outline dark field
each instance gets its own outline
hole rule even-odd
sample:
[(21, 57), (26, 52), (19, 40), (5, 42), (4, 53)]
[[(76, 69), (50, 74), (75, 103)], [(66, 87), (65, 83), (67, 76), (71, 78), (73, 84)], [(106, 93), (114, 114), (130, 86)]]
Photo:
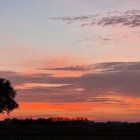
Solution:
[(21, 140), (25, 139), (26, 140), (33, 140), (31, 139), (38, 140), (58, 140), (56, 139), (65, 140), (74, 140), (72, 139), (81, 140), (131, 140), (140, 139), (140, 123), (130, 123), (124, 122), (126, 123), (118, 122), (113, 122), (99, 123), (86, 120), (62, 120), (42, 119), (34, 120), (30, 119), (24, 120), (18, 120), (15, 119), (11, 120), (6, 120), (5, 122), (1, 122), (0, 125), (0, 140), (3, 139), (9, 139), (13, 140), (17, 139)]

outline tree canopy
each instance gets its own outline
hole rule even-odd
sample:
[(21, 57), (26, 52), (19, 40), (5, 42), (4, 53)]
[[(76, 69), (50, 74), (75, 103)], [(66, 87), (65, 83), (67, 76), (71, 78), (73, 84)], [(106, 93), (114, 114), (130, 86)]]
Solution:
[(0, 113), (6, 113), (8, 114), (13, 110), (19, 107), (18, 103), (15, 101), (16, 91), (11, 84), (11, 83), (10, 81), (3, 78), (0, 78)]

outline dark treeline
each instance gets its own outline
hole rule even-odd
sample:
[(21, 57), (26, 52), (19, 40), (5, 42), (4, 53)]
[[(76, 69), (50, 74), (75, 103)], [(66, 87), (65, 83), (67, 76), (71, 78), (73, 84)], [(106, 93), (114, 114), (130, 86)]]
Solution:
[(78, 125), (82, 126), (82, 125), (86, 126), (97, 127), (117, 127), (115, 128), (119, 127), (123, 128), (128, 127), (135, 127), (140, 129), (140, 122), (133, 123), (125, 122), (114, 122), (110, 121), (104, 122), (99, 122), (91, 121), (86, 118), (81, 117), (77, 118), (73, 118), (57, 117), (51, 117), (46, 119), (44, 118), (33, 119), (31, 118), (21, 119), (11, 118), (13, 119), (8, 118), (2, 121), (0, 121), (0, 125), (45, 125), (43, 126), (52, 125), (60, 125), (73, 126)]
[(58, 135), (61, 136), (61, 135), (68, 136), (139, 136), (140, 134), (140, 123), (117, 122), (109, 122), (111, 121), (105, 122), (98, 122), (90, 121), (86, 118), (73, 118), (75, 119), (63, 118), (60, 117), (56, 118), (51, 118), (45, 119), (41, 118), (37, 119), (14, 119), (16, 118), (10, 119), (4, 119), (6, 120), (0, 122), (0, 135), (3, 136), (3, 135), (7, 136), (26, 136), (52, 136)]
[(97, 126), (101, 127), (104, 126), (108, 126), (112, 127), (110, 126), (123, 127), (127, 127), (131, 126), (136, 127), (136, 126), (140, 128), (140, 122), (133, 123), (125, 122), (115, 122), (111, 121), (103, 122), (99, 122), (91, 121), (86, 118), (81, 117), (77, 118), (57, 117), (51, 117), (49, 118), (42, 118), (34, 119), (30, 118), (22, 119), (11, 118), (13, 119), (8, 118), (2, 121), (0, 121), (0, 125), (31, 125), (29, 124), (34, 125), (54, 125), (52, 124), (57, 125), (57, 124), (60, 125), (82, 125), (93, 126)]
[(15, 119), (17, 118), (9, 119), (5, 119), (5, 120), (0, 122), (0, 125), (47, 125), (45, 126), (50, 125), (89, 125), (89, 124), (94, 122), (90, 121), (86, 118), (78, 117), (80, 118), (75, 118), (69, 119), (71, 118), (57, 117), (51, 117), (47, 119), (42, 118), (34, 119), (30, 118), (22, 119)]

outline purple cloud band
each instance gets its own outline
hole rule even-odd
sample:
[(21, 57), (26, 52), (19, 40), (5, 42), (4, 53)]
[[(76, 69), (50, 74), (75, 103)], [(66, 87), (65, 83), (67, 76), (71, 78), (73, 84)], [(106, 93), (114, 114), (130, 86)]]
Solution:
[[(45, 74), (23, 75), (22, 75), (18, 73), (7, 71), (0, 71), (1, 78), (2, 77), (3, 77), (7, 78), (12, 81), (12, 82), (15, 86), (17, 85), (29, 83), (35, 83), (58, 84), (66, 84), (58, 87), (43, 87), (39, 86), (22, 89), (18, 89), (18, 94), (17, 99), (20, 101), (33, 101), (31, 102), (38, 101), (43, 101), (60, 103), (65, 102), (109, 102), (116, 103), (120, 102), (124, 104), (125, 100), (116, 100), (108, 98), (106, 97), (109, 95), (115, 95), (135, 97), (140, 97), (140, 62), (111, 62), (109, 63), (101, 63), (88, 66), (78, 67), (68, 67), (61, 69), (64, 70), (75, 70), (75, 71), (84, 69), (89, 70), (89, 74), (85, 74), (81, 76), (77, 77), (55, 77), (51, 75)], [(60, 68), (57, 69), (60, 70)], [(91, 71), (94, 70), (94, 72)]]

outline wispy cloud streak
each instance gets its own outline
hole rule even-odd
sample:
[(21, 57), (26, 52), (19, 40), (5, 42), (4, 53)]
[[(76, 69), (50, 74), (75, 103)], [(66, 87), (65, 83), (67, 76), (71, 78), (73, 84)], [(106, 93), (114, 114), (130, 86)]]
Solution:
[(134, 27), (136, 27), (140, 26), (140, 10), (131, 10), (127, 11), (122, 13), (123, 12), (109, 12), (104, 15), (97, 15), (99, 14), (93, 15), (76, 16), (74, 17), (55, 17), (47, 18), (47, 20), (58, 21), (64, 21), (68, 23), (80, 23), (81, 28), (82, 27), (87, 26), (97, 25), (101, 26), (118, 25)]

